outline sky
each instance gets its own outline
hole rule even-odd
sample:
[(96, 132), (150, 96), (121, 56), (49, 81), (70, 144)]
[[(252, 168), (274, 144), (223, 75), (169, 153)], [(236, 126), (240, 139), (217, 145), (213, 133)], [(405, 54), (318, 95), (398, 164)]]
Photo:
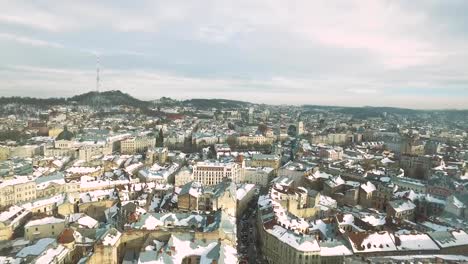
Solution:
[(274, 104), (306, 104), (360, 106), (390, 106), (431, 109), (468, 108), (468, 0), (403, 0), (399, 1), (371, 0), (314, 1), (310, 0), (190, 0), (148, 1), (104, 0), (100, 1), (0, 0), (0, 96), (67, 97), (96, 89), (97, 56), (100, 61), (100, 90), (120, 90), (141, 99), (150, 100), (165, 96), (178, 99), (199, 98), (222, 98)]

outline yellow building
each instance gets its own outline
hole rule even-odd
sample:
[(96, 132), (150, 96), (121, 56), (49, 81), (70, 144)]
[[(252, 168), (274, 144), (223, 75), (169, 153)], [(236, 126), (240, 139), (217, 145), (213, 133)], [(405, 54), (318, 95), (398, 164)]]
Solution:
[(15, 229), (23, 225), (26, 220), (30, 215), (30, 211), (18, 206), (14, 205), (7, 210), (0, 213), (0, 241), (5, 240), (9, 240), (13, 235)]
[(36, 185), (35, 181), (31, 178), (27, 176), (19, 176), (12, 179), (4, 181), (0, 183), (0, 206), (6, 206), (16, 204), (23, 202), (32, 200), (36, 198)]
[(111, 228), (105, 232), (101, 238), (95, 243), (94, 248), (94, 252), (89, 259), (87, 263), (90, 264), (118, 264), (120, 257), (120, 245), (122, 234), (117, 229)]
[(53, 137), (54, 138), (58, 136), (63, 130), (62, 128), (49, 128), (49, 137)]
[(25, 239), (30, 241), (36, 239), (49, 237), (54, 238), (61, 234), (65, 227), (66, 221), (63, 219), (52, 217), (45, 217), (45, 218), (29, 221), (24, 227)]
[(6, 146), (0, 146), (0, 161), (8, 159), (10, 156), (10, 148)]

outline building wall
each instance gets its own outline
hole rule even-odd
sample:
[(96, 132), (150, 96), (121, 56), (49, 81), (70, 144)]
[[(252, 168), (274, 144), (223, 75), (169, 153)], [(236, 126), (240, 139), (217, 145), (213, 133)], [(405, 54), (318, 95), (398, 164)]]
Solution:
[(14, 231), (18, 228), (22, 228), (27, 219), (29, 218), (31, 214), (30, 212), (25, 210), (26, 209), (22, 209), (22, 210), (23, 211), (19, 212), (19, 215), (15, 216), (8, 220), (3, 222), (0, 222), (0, 241), (6, 240), (10, 240), (12, 238)]
[(251, 169), (253, 168), (244, 168), (243, 179), (241, 182), (254, 184), (259, 185), (263, 187), (267, 187), (270, 181), (270, 178), (273, 177), (273, 170), (269, 172), (266, 171), (262, 169), (257, 168)]
[(128, 139), (122, 140), (120, 144), (121, 148), (121, 153), (124, 154), (132, 154), (144, 152), (149, 148), (154, 147), (156, 143), (156, 139), (153, 137), (149, 137), (144, 136), (140, 137), (130, 138)]
[(178, 171), (174, 177), (175, 179), (175, 186), (180, 186), (184, 185), (189, 182), (192, 181), (192, 172), (189, 170), (181, 169), (179, 172)]
[(193, 165), (193, 170), (194, 180), (201, 183), (205, 185), (215, 185), (223, 181), (225, 178), (230, 179), (234, 182), (239, 182), (241, 174), (241, 170), (240, 166), (236, 163), (217, 164), (208, 164), (200, 163), (194, 166)]
[(188, 194), (179, 195), (178, 198), (178, 207), (179, 209), (189, 211), (198, 210), (198, 199), (195, 197), (187, 193)]
[(8, 159), (10, 156), (10, 148), (5, 146), (0, 146), (0, 161)]
[(0, 188), (0, 206), (6, 206), (20, 203), (36, 199), (36, 186), (35, 182), (31, 180), (26, 182), (10, 185), (5, 184), (3, 188)]
[(80, 204), (79, 205), (79, 211), (80, 213), (84, 213), (93, 218), (99, 221), (105, 221), (105, 215), (104, 211), (109, 208), (113, 206), (115, 202), (114, 200), (105, 200), (101, 201), (98, 201)]
[(40, 225), (30, 226), (25, 227), (25, 239), (30, 241), (36, 239), (49, 237), (54, 238), (59, 237), (57, 236), (61, 234), (65, 227), (65, 221), (58, 223)]

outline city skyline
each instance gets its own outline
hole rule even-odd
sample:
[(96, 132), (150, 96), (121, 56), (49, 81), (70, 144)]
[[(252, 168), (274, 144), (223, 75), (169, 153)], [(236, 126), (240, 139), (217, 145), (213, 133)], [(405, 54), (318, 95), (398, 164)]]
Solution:
[(96, 86), (96, 54), (101, 57), (101, 90), (120, 90), (140, 99), (151, 100), (166, 96), (177, 99), (200, 98), (220, 98), (270, 104), (366, 106), (388, 106), (421, 109), (465, 109), (468, 97), (467, 56), (465, 49), (468, 43), (463, 12), (468, 4), (462, 1), (435, 2), (373, 1), (335, 2), (325, 6), (302, 1), (284, 3), (267, 1), (245, 2), (156, 2), (152, 1), (128, 4), (124, 2), (69, 2), (53, 3), (46, 1), (32, 3), (24, 1), (5, 2), (1, 3), (5, 11), (0, 17), (0, 46), (4, 54), (0, 67), (1, 85), (0, 96), (66, 97), (94, 90)]

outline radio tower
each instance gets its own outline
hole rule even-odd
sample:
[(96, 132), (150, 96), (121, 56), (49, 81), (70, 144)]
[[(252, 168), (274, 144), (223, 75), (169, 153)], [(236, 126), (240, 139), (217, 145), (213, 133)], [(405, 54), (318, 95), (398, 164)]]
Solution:
[(96, 92), (99, 92), (100, 86), (100, 75), (99, 77), (100, 71), (100, 66), (99, 55), (97, 55), (97, 59), (96, 76)]

